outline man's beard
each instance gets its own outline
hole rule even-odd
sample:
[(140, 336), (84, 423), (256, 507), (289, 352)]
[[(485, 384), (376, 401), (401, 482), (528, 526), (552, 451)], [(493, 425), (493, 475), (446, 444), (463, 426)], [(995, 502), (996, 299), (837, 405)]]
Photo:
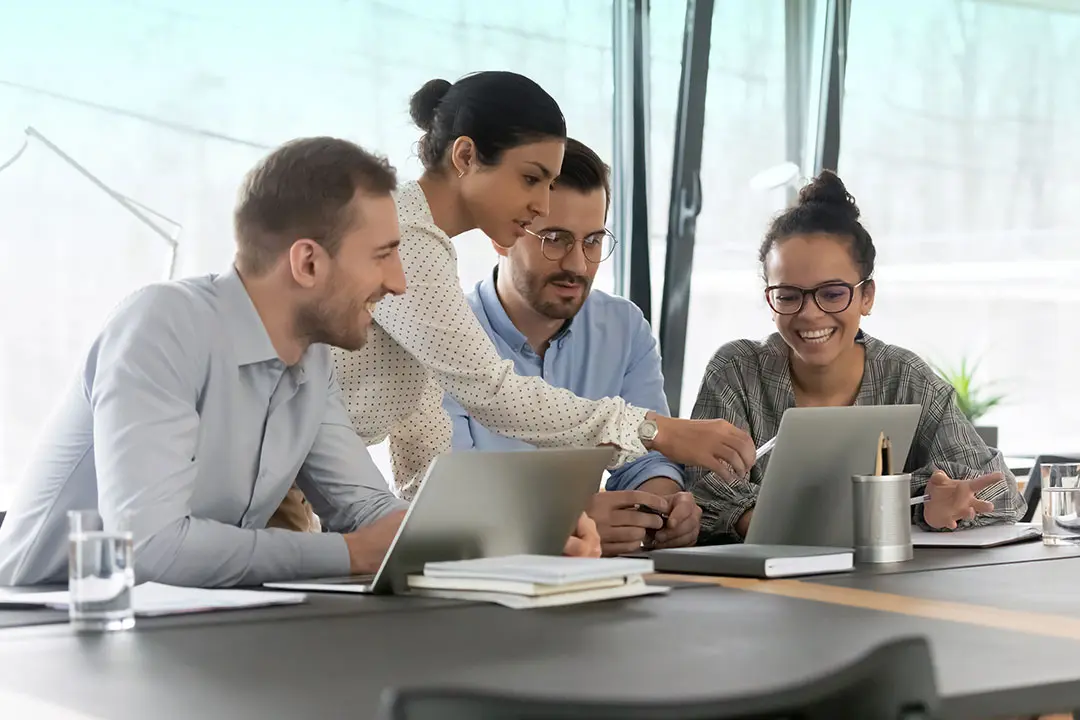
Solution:
[(338, 298), (336, 291), (331, 291), (328, 297), (310, 303), (299, 308), (296, 313), (295, 321), (298, 335), (304, 338), (311, 344), (321, 343), (337, 347), (349, 351), (359, 350), (365, 344), (367, 337), (367, 328), (359, 326), (359, 319), (364, 309), (364, 304), (354, 299)]
[[(551, 319), (566, 320), (575, 316), (583, 304), (591, 289), (591, 280), (587, 277), (564, 271), (542, 277), (526, 272), (513, 275), (513, 283), (518, 291), (535, 311)], [(544, 300), (543, 295), (544, 288), (552, 282), (572, 282), (577, 284), (581, 290), (580, 297), (573, 300)]]

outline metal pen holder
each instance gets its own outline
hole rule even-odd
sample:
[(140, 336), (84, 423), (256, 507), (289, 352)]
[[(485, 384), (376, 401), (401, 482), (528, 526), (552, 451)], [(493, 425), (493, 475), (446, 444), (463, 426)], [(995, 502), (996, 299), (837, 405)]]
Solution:
[(891, 563), (911, 560), (913, 556), (911, 529), (911, 474), (906, 474), (892, 475), (852, 475), (853, 491), (853, 512), (855, 561), (869, 563)]

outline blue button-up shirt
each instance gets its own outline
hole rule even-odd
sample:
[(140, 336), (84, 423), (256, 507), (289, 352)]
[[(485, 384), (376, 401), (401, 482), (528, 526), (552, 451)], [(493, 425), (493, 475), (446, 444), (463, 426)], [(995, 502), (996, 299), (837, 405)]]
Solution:
[[(192, 586), (222, 586), (350, 572), (349, 554), (341, 534), (404, 506), (390, 492), (346, 415), (327, 346), (311, 345), (297, 365), (289, 367), (280, 360), (238, 274), (233, 270), (224, 274), (149, 286), (127, 299), (110, 318), (82, 363), (81, 373), (65, 395), (0, 530), (0, 584), (19, 585), (61, 581), (67, 573), (67, 510), (98, 508), (108, 527), (125, 514), (134, 536), (136, 580)], [(295, 479), (330, 533), (304, 533), (265, 528)]]
[[(503, 358), (513, 360), (517, 374), (540, 376), (552, 385), (564, 388), (583, 398), (622, 397), (627, 403), (666, 415), (669, 411), (664, 392), (660, 358), (650, 327), (637, 307), (625, 299), (594, 290), (590, 294), (575, 317), (552, 339), (543, 357), (536, 353), (508, 316), (496, 292), (497, 269), (466, 295), (471, 307)], [(457, 402), (447, 395), (443, 402), (454, 423), (453, 448), (495, 451), (529, 448), (529, 444), (493, 433), (471, 418)], [(605, 485), (608, 490), (633, 490), (652, 477), (667, 477), (684, 486), (682, 468), (658, 453), (652, 452), (612, 472)]]

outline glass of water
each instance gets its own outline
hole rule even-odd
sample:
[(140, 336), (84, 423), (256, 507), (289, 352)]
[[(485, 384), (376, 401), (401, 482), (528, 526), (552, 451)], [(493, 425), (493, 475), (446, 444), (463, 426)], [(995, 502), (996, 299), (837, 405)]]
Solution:
[(133, 565), (133, 536), (126, 520), (122, 518), (106, 527), (100, 514), (95, 510), (69, 511), (69, 620), (76, 631), (109, 631), (130, 629), (135, 623), (133, 604), (134, 570)]
[(1041, 501), (1043, 525), (1043, 541), (1045, 545), (1080, 545), (1080, 519), (1077, 514), (1080, 509), (1080, 464), (1072, 463), (1048, 464), (1041, 466)]

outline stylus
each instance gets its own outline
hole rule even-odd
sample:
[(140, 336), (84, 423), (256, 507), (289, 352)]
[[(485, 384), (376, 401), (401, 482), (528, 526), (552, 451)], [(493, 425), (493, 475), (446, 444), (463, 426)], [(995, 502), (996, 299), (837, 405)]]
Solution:
[(764, 443), (761, 447), (756, 450), (755, 460), (759, 459), (772, 450), (773, 446), (774, 446), (776, 441), (776, 437), (775, 437)]

